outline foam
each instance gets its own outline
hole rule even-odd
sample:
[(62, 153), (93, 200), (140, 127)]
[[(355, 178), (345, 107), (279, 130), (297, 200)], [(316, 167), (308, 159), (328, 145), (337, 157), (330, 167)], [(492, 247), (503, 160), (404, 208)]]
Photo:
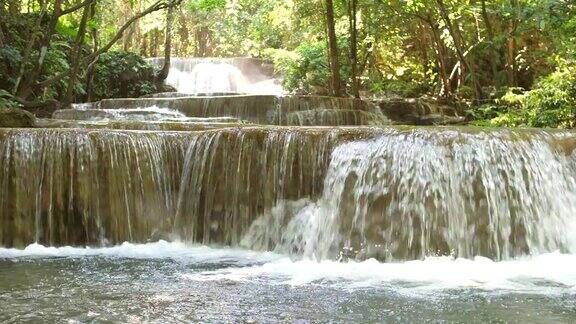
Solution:
[(275, 278), (277, 283), (295, 286), (306, 285), (328, 285), (349, 288), (358, 288), (393, 287), (406, 290), (431, 291), (466, 288), (494, 291), (498, 290), (541, 293), (576, 293), (576, 255), (563, 254), (555, 252), (528, 258), (497, 262), (481, 257), (470, 259), (456, 259), (449, 257), (431, 257), (424, 260), (399, 263), (382, 263), (372, 259), (362, 262), (351, 262), (343, 263), (332, 261), (319, 262), (306, 260), (294, 262), (286, 258), (261, 265), (239, 268), (230, 268), (185, 275), (189, 280), (224, 280), (245, 281), (258, 280), (262, 278)]
[(118, 246), (97, 248), (89, 247), (49, 247), (38, 244), (32, 244), (23, 249), (4, 248), (0, 248), (0, 259), (43, 258), (72, 257), (82, 257), (91, 256), (117, 258), (146, 259), (152, 260), (159, 259), (171, 259), (179, 261), (188, 261), (202, 263), (207, 263), (227, 261), (245, 261), (246, 263), (263, 262), (268, 262), (280, 258), (278, 254), (264, 252), (264, 253), (230, 248), (215, 248), (199, 245), (190, 245), (180, 242), (169, 242), (161, 240), (157, 242), (145, 244), (135, 244), (126, 242)]
[(312, 260), (293, 260), (285, 256), (269, 252), (260, 252), (231, 248), (219, 248), (187, 244), (180, 242), (159, 241), (154, 243), (142, 244), (124, 243), (118, 246), (97, 248), (59, 247), (48, 247), (38, 244), (32, 244), (23, 249), (0, 248), (0, 259), (20, 260), (25, 259), (100, 257), (118, 259), (163, 260), (168, 259), (186, 263), (199, 263), (226, 264), (226, 267), (208, 271), (180, 273), (183, 280), (206, 281), (265, 282), (269, 284), (289, 285), (293, 286), (318, 285), (347, 289), (384, 288), (406, 293), (421, 293), (455, 289), (471, 289), (489, 291), (524, 292), (542, 294), (576, 294), (576, 255), (556, 252), (498, 262), (482, 257), (471, 259), (464, 259), (449, 257), (431, 257), (421, 260), (393, 263), (384, 263), (371, 259), (361, 262), (316, 261)]

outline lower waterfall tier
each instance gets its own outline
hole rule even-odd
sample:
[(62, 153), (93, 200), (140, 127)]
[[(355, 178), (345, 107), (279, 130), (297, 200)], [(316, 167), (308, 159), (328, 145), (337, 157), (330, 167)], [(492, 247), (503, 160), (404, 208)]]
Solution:
[(208, 244), (223, 244), (261, 250), (272, 250), (300, 257), (322, 259), (363, 259), (373, 257), (383, 260), (402, 260), (419, 259), (429, 255), (485, 256), (501, 259), (556, 250), (576, 252), (576, 239), (571, 235), (576, 229), (576, 135), (568, 132), (488, 130), (480, 131), (470, 128), (355, 128), (257, 127), (246, 126), (189, 132), (161, 132), (73, 129), (0, 129), (0, 245), (21, 247), (34, 242), (50, 245), (91, 245), (114, 244), (125, 241), (142, 242), (164, 238), (185, 240)]

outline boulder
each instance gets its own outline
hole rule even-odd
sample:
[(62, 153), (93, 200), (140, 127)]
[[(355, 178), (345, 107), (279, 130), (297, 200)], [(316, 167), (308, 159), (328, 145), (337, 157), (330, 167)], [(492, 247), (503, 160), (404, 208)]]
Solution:
[(428, 99), (384, 99), (374, 101), (388, 119), (395, 124), (416, 125), (441, 125), (460, 124), (465, 122), (465, 118), (459, 114), (461, 109), (455, 105), (452, 105), (445, 102)]
[(0, 108), (0, 128), (31, 128), (35, 126), (35, 119), (34, 115), (27, 111), (20, 109), (8, 109)]

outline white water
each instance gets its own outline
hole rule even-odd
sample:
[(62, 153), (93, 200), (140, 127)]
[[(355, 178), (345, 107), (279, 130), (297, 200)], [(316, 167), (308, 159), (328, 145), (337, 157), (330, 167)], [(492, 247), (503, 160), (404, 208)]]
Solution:
[(212, 59), (204, 62), (199, 59), (178, 60), (172, 64), (166, 83), (176, 88), (179, 93), (192, 94), (236, 93), (249, 94), (274, 95), (283, 95), (283, 90), (279, 80), (274, 79), (267, 79), (255, 82), (250, 82), (240, 69), (225, 60), (219, 61)]
[(162, 108), (156, 105), (149, 107), (142, 108), (122, 109), (103, 109), (101, 110), (109, 114), (110, 114), (112, 120), (132, 120), (151, 121), (174, 120), (184, 120), (188, 117), (182, 113), (174, 109), (166, 108)]
[(257, 252), (246, 250), (227, 248), (214, 248), (198, 245), (189, 245), (179, 242), (169, 242), (161, 240), (157, 242), (145, 244), (135, 244), (127, 242), (113, 247), (101, 247), (97, 248), (87, 247), (49, 247), (38, 244), (32, 244), (23, 249), (5, 248), (0, 248), (0, 259), (44, 258), (85, 257), (89, 256), (117, 258), (146, 259), (169, 259), (184, 262), (193, 262), (204, 263), (219, 262), (232, 259), (250, 262), (266, 262), (278, 259), (282, 257), (274, 253), (264, 252)]
[(257, 252), (227, 248), (216, 248), (173, 242), (160, 241), (155, 243), (143, 244), (124, 243), (118, 246), (103, 248), (44, 247), (35, 243), (21, 250), (0, 248), (0, 259), (22, 260), (40, 258), (59, 258), (102, 257), (115, 259), (170, 260), (183, 263), (200, 264), (235, 264), (232, 268), (225, 267), (214, 270), (181, 274), (182, 280), (201, 281), (212, 281), (263, 282), (296, 286), (307, 285), (316, 285), (346, 289), (379, 288), (389, 288), (405, 294), (436, 292), (449, 289), (472, 289), (485, 291), (521, 293), (554, 294), (576, 293), (576, 255), (553, 252), (531, 257), (525, 257), (512, 260), (497, 262), (481, 257), (470, 259), (460, 259), (449, 257), (431, 257), (421, 260), (396, 263), (382, 263), (372, 259), (361, 262), (348, 262), (300, 260), (296, 261), (284, 256), (268, 252)]
[(561, 154), (554, 141), (563, 139), (563, 134), (539, 134), (526, 139), (516, 134), (503, 131), (498, 133), (461, 134), (449, 133), (432, 137), (428, 132), (414, 132), (403, 134), (391, 134), (374, 140), (345, 143), (337, 147), (332, 153), (330, 164), (324, 183), (324, 192), (318, 201), (301, 200), (293, 202), (280, 202), (278, 206), (260, 217), (244, 237), (242, 243), (243, 247), (261, 249), (273, 241), (277, 252), (298, 254), (311, 259), (364, 259), (372, 257), (388, 260), (403, 260), (420, 259), (435, 254), (446, 255), (451, 253), (460, 257), (471, 258), (481, 255), (497, 260), (506, 260), (521, 255), (537, 255), (559, 250), (568, 253), (576, 253), (576, 177), (576, 155)]

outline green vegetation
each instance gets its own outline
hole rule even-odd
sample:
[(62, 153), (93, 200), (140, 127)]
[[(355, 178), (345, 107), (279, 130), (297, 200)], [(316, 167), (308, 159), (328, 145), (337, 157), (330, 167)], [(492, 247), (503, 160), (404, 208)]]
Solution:
[(155, 71), (141, 57), (172, 56), (224, 57), (252, 56), (271, 60), (283, 76), (286, 90), (296, 93), (350, 96), (451, 98), (469, 104), (468, 116), (474, 124), (502, 126), (575, 127), (576, 5), (572, 0), (478, 0), (470, 1), (448, 0), (165, 0), (5, 0), (0, 7), (0, 106), (23, 107), (62, 105), (72, 102), (122, 96), (138, 96), (160, 90), (167, 70)]

